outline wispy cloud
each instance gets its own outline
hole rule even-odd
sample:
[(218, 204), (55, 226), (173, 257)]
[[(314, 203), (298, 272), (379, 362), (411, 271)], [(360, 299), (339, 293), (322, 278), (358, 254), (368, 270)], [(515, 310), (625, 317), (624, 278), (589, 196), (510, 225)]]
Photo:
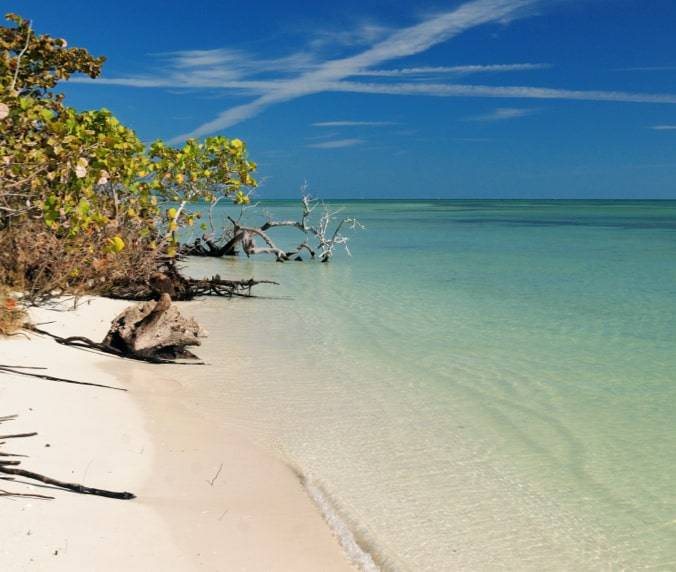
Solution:
[(652, 71), (676, 71), (676, 66), (655, 66), (633, 67), (621, 68), (617, 71), (647, 71), (651, 72)]
[[(256, 116), (272, 106), (310, 95), (327, 92), (414, 96), (526, 99), (547, 99), (676, 104), (676, 95), (634, 93), (622, 91), (581, 90), (528, 86), (504, 86), (429, 82), (433, 76), (542, 70), (550, 65), (541, 63), (493, 64), (431, 67), (427, 66), (382, 69), (383, 65), (422, 53), (471, 29), (488, 24), (503, 24), (532, 14), (532, 10), (543, 5), (542, 0), (471, 0), (451, 10), (433, 15), (412, 26), (392, 29), (369, 23), (345, 33), (323, 33), (311, 38), (308, 49), (279, 58), (259, 58), (241, 51), (228, 49), (176, 51), (158, 55), (165, 61), (165, 69), (150, 75), (96, 79), (95, 83), (150, 88), (195, 89), (226, 89), (232, 94), (251, 97), (250, 101), (224, 110), (211, 120), (171, 140), (177, 144), (189, 137), (199, 137), (216, 132)], [(352, 56), (332, 59), (320, 57), (320, 51), (331, 44), (352, 47), (362, 45), (370, 46)], [(344, 127), (385, 122), (322, 122), (322, 127)], [(514, 118), (513, 112), (502, 110), (502, 115), (483, 120), (496, 120)], [(400, 78), (400, 82), (392, 82), (388, 78)], [(374, 81), (359, 81), (368, 76)], [(75, 81), (91, 82), (85, 77)]]
[(347, 139), (342, 139), (334, 140), (311, 144), (306, 146), (310, 148), (323, 149), (332, 149), (350, 147), (362, 144), (364, 143), (364, 140), (356, 138), (351, 138)]
[(516, 64), (469, 65), (455, 66), (436, 66), (404, 68), (385, 70), (365, 70), (354, 74), (359, 76), (380, 77), (392, 77), (413, 76), (436, 75), (449, 74), (462, 75), (478, 73), (498, 73), (539, 70), (551, 68), (551, 64), (520, 63)]
[(345, 47), (358, 47), (372, 44), (381, 39), (391, 32), (390, 29), (380, 24), (369, 21), (363, 21), (350, 29), (332, 30), (315, 30), (309, 42), (309, 47), (314, 50), (321, 50), (328, 47), (333, 48), (336, 46)]
[(662, 125), (657, 125), (651, 126), (651, 129), (659, 131), (667, 131), (676, 130), (676, 125), (666, 124), (660, 124)]
[(177, 78), (193, 79), (206, 78), (223, 79), (224, 76), (236, 79), (245, 77), (249, 78), (271, 73), (276, 76), (283, 77), (313, 69), (318, 63), (313, 53), (308, 51), (295, 52), (285, 56), (273, 58), (263, 58), (255, 57), (243, 50), (227, 49), (215, 49), (211, 50), (188, 50), (156, 54), (167, 60), (170, 66), (179, 72), (174, 74)]
[(329, 139), (333, 139), (341, 135), (338, 131), (331, 131), (329, 132), (321, 132), (317, 135), (309, 136), (305, 137), (306, 140), (311, 141), (324, 140)]
[[(271, 89), (281, 80), (285, 80), (315, 68), (319, 64), (311, 52), (304, 51), (277, 58), (257, 58), (241, 50), (225, 49), (187, 50), (153, 54), (163, 65), (162, 72), (151, 75), (140, 75), (117, 78), (99, 78), (94, 83), (138, 87), (203, 88), (232, 88), (244, 90), (263, 91)], [(82, 77), (72, 79), (78, 83), (92, 83), (91, 79)], [(263, 75), (266, 80), (260, 80)]]
[[(141, 75), (116, 78), (99, 78), (95, 80), (84, 77), (77, 77), (70, 80), (79, 83), (91, 83), (137, 87), (198, 88), (222, 88), (264, 92), (286, 86), (286, 77), (302, 71), (312, 70), (320, 67), (312, 55), (305, 53), (274, 59), (257, 59), (237, 50), (193, 50), (158, 54), (169, 62), (167, 71), (161, 75)], [(375, 77), (379, 78), (418, 77), (437, 75), (465, 75), (479, 73), (492, 73), (549, 69), (551, 64), (525, 64), (470, 65), (456, 66), (436, 66), (405, 68), (386, 70), (360, 70), (350, 74), (349, 77)], [(259, 79), (254, 78), (274, 71), (278, 77)]]
[(341, 127), (366, 126), (387, 126), (398, 125), (398, 122), (386, 121), (354, 121), (344, 120), (342, 121), (331, 121), (317, 122), (312, 124), (312, 126), (317, 127), (328, 127), (332, 128)]
[(538, 110), (525, 108), (498, 108), (489, 113), (466, 118), (465, 121), (470, 121), (487, 123), (519, 118), (534, 114)]
[(410, 83), (385, 84), (375, 83), (341, 82), (331, 86), (331, 90), (358, 93), (364, 93), (398, 95), (424, 95), (442, 97), (472, 97), (538, 99), (553, 99), (591, 101), (606, 101), (640, 103), (651, 103), (676, 104), (676, 94), (651, 94), (614, 91), (591, 91), (522, 86), (492, 86), (482, 85)]
[(224, 49), (214, 49), (212, 50), (190, 50), (171, 52), (162, 55), (172, 56), (175, 68), (188, 68), (228, 64), (236, 63), (241, 55), (240, 51)]
[(316, 93), (326, 91), (326, 84), (340, 81), (362, 71), (389, 61), (421, 53), (438, 44), (446, 41), (469, 29), (483, 24), (499, 22), (516, 17), (523, 10), (534, 5), (537, 0), (472, 0), (451, 11), (436, 15), (412, 26), (395, 31), (368, 49), (354, 56), (326, 61), (315, 69), (304, 73), (249, 103), (231, 108), (223, 112), (213, 120), (198, 127), (191, 132), (174, 138), (175, 143), (189, 137), (198, 137), (212, 133), (258, 114), (272, 105)]

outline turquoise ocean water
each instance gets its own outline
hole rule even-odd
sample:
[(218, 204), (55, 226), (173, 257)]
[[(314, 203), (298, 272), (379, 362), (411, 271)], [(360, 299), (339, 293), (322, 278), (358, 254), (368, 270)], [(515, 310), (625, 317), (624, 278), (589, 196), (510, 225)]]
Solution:
[[(339, 254), (330, 264), (237, 260), (196, 260), (193, 272), (276, 280), (282, 285), (259, 287), (257, 300), (208, 300), (194, 311), (211, 333), (204, 349), (214, 367), (199, 372), (208, 379), (211, 413), (279, 452), (318, 486), (381, 567), (396, 570), (563, 570), (676, 569), (676, 202), (418, 201), (344, 202), (346, 213), (356, 215), (367, 228), (353, 236), (351, 258)], [(298, 211), (293, 201), (266, 204), (278, 217), (291, 217)]]

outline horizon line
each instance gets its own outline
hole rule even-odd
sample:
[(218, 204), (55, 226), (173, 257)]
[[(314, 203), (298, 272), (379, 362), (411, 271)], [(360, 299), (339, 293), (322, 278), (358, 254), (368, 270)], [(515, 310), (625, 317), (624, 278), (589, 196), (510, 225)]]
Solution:
[[(575, 198), (563, 197), (456, 197), (431, 197), (427, 198), (413, 197), (404, 197), (390, 198), (376, 197), (372, 198), (360, 197), (334, 197), (330, 198), (316, 197), (312, 197), (321, 202), (336, 201), (447, 201), (451, 200), (456, 201), (536, 201), (566, 201), (570, 202), (591, 201), (630, 201), (634, 202), (641, 201), (672, 201), (676, 202), (676, 195), (672, 198), (656, 197), (643, 197), (639, 198), (623, 197), (587, 198), (579, 197)], [(258, 202), (269, 201), (291, 201), (300, 200), (300, 197), (279, 197), (275, 198), (264, 198), (258, 199)]]

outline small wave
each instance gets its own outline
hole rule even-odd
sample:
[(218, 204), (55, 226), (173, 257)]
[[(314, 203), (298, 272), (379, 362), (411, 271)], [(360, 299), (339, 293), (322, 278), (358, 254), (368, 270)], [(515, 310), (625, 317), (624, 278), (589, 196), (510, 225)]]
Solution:
[(320, 485), (310, 480), (309, 478), (303, 477), (302, 482), (309, 495), (321, 511), (323, 517), (338, 539), (341, 546), (352, 563), (356, 565), (361, 572), (380, 572), (380, 569), (374, 561), (372, 556), (360, 546), (354, 534), (346, 522), (340, 515), (328, 496), (322, 489)]

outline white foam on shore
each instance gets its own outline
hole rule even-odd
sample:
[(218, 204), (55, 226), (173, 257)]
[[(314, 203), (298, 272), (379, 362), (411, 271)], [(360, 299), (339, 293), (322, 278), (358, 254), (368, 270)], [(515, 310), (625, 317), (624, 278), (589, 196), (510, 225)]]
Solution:
[(374, 561), (372, 556), (360, 546), (354, 534), (346, 522), (339, 514), (336, 508), (327, 494), (322, 489), (320, 485), (306, 477), (302, 477), (302, 482), (307, 492), (320, 510), (324, 519), (338, 539), (341, 546), (352, 563), (362, 572), (381, 572), (380, 568)]

